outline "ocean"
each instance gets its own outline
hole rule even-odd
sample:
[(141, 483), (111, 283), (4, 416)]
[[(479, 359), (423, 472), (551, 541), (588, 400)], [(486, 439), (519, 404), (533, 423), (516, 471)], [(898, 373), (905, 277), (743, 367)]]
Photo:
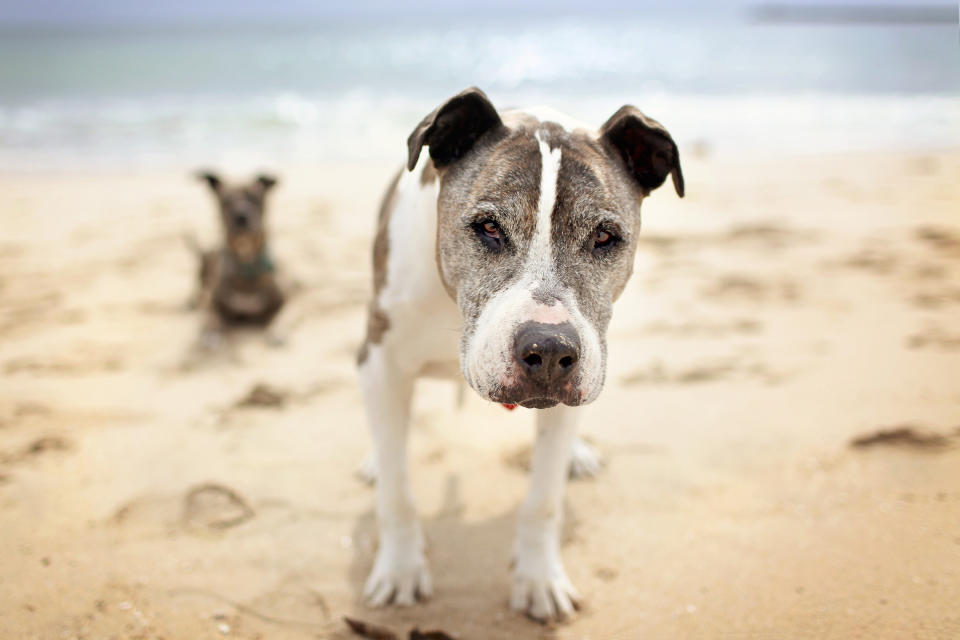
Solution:
[(274, 167), (330, 161), (401, 161), (408, 132), (436, 105), (468, 85), (480, 86), (500, 107), (548, 104), (598, 126), (621, 105), (630, 102), (665, 124), (681, 146), (719, 154), (809, 153), (957, 147), (960, 142), (960, 53), (956, 24), (804, 24), (756, 21), (747, 12), (684, 11), (651, 14), (612, 12), (595, 15), (466, 15), (353, 17), (260, 25), (215, 24), (4, 28), (0, 36), (0, 169), (144, 168), (210, 165)]

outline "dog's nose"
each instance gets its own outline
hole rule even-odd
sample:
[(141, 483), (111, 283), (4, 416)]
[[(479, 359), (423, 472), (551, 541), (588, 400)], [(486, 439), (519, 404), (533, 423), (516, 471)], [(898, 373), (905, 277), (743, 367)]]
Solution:
[(243, 213), (237, 213), (233, 215), (234, 227), (241, 229), (246, 229), (249, 224), (249, 219), (247, 215)]
[(514, 355), (521, 371), (530, 379), (543, 385), (554, 384), (565, 381), (577, 370), (580, 353), (580, 341), (576, 331), (570, 323), (550, 324), (532, 322), (522, 325), (516, 335)]

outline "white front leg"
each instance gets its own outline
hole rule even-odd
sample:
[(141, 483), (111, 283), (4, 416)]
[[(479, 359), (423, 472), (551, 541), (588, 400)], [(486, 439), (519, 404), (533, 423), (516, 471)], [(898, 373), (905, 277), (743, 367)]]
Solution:
[(521, 611), (540, 621), (570, 616), (578, 604), (579, 596), (567, 577), (561, 559), (559, 546), (563, 499), (575, 430), (577, 410), (563, 405), (549, 409), (539, 410), (537, 416), (537, 432), (531, 467), (531, 483), (528, 495), (519, 512), (518, 530), (515, 545), (515, 562), (510, 602), (513, 609)]
[(379, 530), (379, 546), (374, 565), (365, 586), (364, 594), (372, 606), (381, 606), (391, 603), (404, 606), (414, 604), (418, 598), (428, 598), (432, 593), (431, 580), (424, 552), (424, 540), (409, 488), (407, 464), (407, 438), (414, 377), (397, 369), (389, 360), (382, 345), (371, 345), (367, 361), (360, 368), (361, 385), (373, 439), (378, 470), (377, 495), (377, 511)]

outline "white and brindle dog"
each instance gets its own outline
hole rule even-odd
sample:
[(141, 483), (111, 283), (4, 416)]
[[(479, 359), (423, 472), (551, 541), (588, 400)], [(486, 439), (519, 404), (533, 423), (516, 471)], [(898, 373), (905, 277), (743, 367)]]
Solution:
[(364, 593), (372, 605), (408, 605), (433, 593), (422, 533), (408, 484), (407, 437), (414, 383), (417, 377), (460, 372), (472, 389), (489, 401), (538, 409), (530, 491), (519, 512), (510, 605), (538, 620), (569, 617), (579, 600), (561, 561), (559, 538), (563, 495), (575, 436), (578, 407), (597, 399), (605, 380), (606, 332), (613, 306), (632, 272), (643, 198), (670, 177), (679, 196), (684, 190), (677, 146), (665, 128), (630, 105), (622, 107), (597, 132), (544, 109), (498, 112), (483, 92), (472, 87), (450, 99), (423, 120), (409, 137), (407, 170), (397, 174), (383, 201), (374, 248), (374, 296), (370, 305), (367, 335), (358, 358), (362, 390), (374, 441), (380, 545)]

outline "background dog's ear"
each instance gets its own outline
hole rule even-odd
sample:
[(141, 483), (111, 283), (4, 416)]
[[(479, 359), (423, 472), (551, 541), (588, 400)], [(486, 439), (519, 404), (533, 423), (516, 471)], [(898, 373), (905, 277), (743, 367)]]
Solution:
[(464, 156), (484, 134), (493, 129), (502, 126), (502, 122), (496, 110), (485, 94), (476, 87), (471, 87), (454, 96), (423, 120), (408, 138), (408, 147), (409, 153), (407, 167), (411, 172), (416, 165), (423, 145), (428, 146), (430, 155), (436, 167), (440, 168)]
[(256, 181), (261, 187), (264, 192), (268, 191), (276, 185), (278, 181), (277, 177), (267, 174), (261, 174), (256, 177)]
[(222, 182), (219, 176), (212, 172), (208, 171), (199, 171), (194, 174), (197, 179), (205, 181), (213, 191), (219, 193), (222, 185)]
[(629, 105), (624, 105), (600, 129), (601, 139), (613, 147), (621, 158), (628, 170), (643, 189), (646, 194), (662, 185), (669, 173), (678, 196), (684, 197), (684, 183), (677, 146), (667, 130), (659, 122), (648, 117), (638, 109)]

